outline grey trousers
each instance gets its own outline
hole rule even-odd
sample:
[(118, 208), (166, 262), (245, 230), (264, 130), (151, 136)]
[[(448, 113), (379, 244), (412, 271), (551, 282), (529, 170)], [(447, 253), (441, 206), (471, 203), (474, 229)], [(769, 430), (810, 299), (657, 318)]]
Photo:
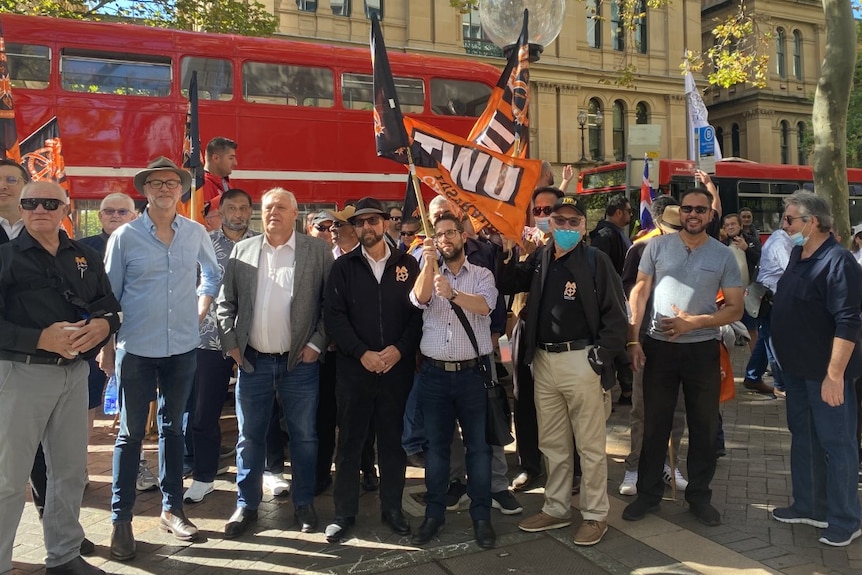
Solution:
[[(631, 430), (631, 448), (630, 453), (625, 460), (625, 471), (637, 472), (643, 439), (644, 422), (643, 377), (643, 368), (639, 372), (634, 372), (632, 400), (632, 407), (630, 412)], [(680, 392), (674, 413), (671, 436), (675, 466), (679, 467), (681, 440), (686, 428), (686, 415), (684, 394)]]
[(12, 548), (25, 503), (25, 488), (39, 442), (43, 444), (47, 468), (47, 490), (43, 521), (44, 540), (47, 553), (46, 567), (57, 567), (79, 556), (84, 533), (78, 519), (86, 480), (88, 389), (89, 364), (84, 360), (67, 366), (34, 365), (0, 360), (0, 573), (12, 570)]

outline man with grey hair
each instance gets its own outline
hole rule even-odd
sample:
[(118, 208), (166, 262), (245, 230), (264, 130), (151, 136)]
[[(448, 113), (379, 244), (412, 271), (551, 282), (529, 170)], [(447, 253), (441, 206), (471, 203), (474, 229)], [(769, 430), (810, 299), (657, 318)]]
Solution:
[(256, 518), (262, 495), (266, 437), (269, 418), (261, 415), (270, 413), (276, 395), (280, 400), (289, 435), (295, 517), (303, 533), (316, 531), (318, 521), (313, 504), (317, 452), (316, 415), (318, 401), (319, 355), (327, 346), (322, 310), (324, 288), (334, 258), (325, 242), (294, 232), (298, 212), (295, 195), (282, 188), (273, 188), (262, 196), (263, 234), (237, 242), (228, 260), (217, 304), (222, 349), (239, 367), (236, 397), (239, 437), (237, 449), (237, 507), (225, 526), (225, 538), (236, 538), (243, 534)]
[(795, 245), (775, 295), (771, 320), (773, 346), (784, 377), (788, 426), (791, 432), (791, 457), (792, 505), (772, 510), (773, 519), (784, 523), (809, 525), (823, 529), (819, 541), (830, 546), (846, 546), (860, 536), (860, 504), (857, 492), (858, 453), (856, 440), (857, 400), (854, 382), (862, 373), (862, 352), (857, 344), (860, 334), (860, 308), (862, 304), (862, 271), (852, 255), (837, 242), (830, 232), (834, 221), (827, 201), (811, 192), (798, 191), (784, 200), (785, 210), (782, 225)]

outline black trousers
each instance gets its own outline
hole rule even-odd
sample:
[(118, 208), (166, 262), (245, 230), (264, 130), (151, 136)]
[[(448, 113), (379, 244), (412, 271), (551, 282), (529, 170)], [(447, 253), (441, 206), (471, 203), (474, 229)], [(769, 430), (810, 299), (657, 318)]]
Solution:
[(659, 503), (664, 493), (663, 470), (680, 384), (684, 394), (689, 432), (689, 445), (687, 465), (689, 483), (684, 495), (689, 503), (708, 503), (711, 499), (710, 483), (715, 473), (716, 461), (716, 436), (718, 428), (720, 384), (720, 367), (719, 342), (715, 340), (697, 343), (668, 343), (646, 337), (642, 343), (646, 359), (643, 385), (644, 399), (644, 435), (638, 470), (638, 496), (652, 504)]
[(31, 492), (34, 505), (40, 519), (42, 518), (46, 501), (47, 481), (47, 468), (43, 449), (40, 442), (36, 453), (33, 466), (31, 470), (30, 479)]
[(514, 388), (514, 408), (513, 412), (518, 456), (521, 469), (525, 472), (535, 476), (541, 473), (542, 465), (542, 455), (538, 446), (538, 429), (534, 390), (534, 382), (531, 367), (523, 362), (525, 347), (522, 340), (524, 325), (524, 320), (519, 320), (513, 332), (512, 341), (514, 372), (513, 378)]
[(407, 399), (412, 383), (413, 370), (397, 369), (402, 366), (398, 366), (385, 376), (353, 378), (351, 374), (338, 374), (336, 385), (336, 396), (338, 408), (338, 443), (334, 489), (335, 515), (343, 517), (355, 517), (358, 513), (360, 484), (359, 479), (363, 447), (368, 439), (370, 425), (376, 430), (378, 459), (380, 471), (380, 500), (382, 510), (400, 509), (406, 470), (406, 454), (401, 445), (404, 413)]

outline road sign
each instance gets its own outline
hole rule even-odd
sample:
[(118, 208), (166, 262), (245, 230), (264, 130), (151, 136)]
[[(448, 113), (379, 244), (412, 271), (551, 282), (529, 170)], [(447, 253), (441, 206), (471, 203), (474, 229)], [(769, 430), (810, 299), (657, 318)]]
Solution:
[(697, 144), (698, 154), (697, 163), (699, 169), (711, 174), (715, 173), (715, 134), (713, 126), (706, 126), (695, 129), (695, 136)]

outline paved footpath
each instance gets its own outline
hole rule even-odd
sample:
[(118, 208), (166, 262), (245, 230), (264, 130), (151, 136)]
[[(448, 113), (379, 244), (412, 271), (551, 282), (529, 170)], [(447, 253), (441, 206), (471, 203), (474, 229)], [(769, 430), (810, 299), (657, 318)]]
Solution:
[[(253, 575), (268, 573), (324, 573), (343, 574), (392, 573), (401, 575), (568, 574), (750, 574), (783, 573), (789, 575), (834, 574), (862, 574), (862, 539), (845, 548), (831, 548), (818, 543), (815, 527), (782, 525), (768, 518), (772, 508), (789, 503), (789, 438), (783, 401), (746, 392), (737, 379), (737, 398), (722, 407), (728, 456), (720, 459), (713, 485), (713, 503), (723, 515), (723, 526), (709, 528), (697, 522), (682, 502), (681, 493), (672, 502), (670, 490), (660, 512), (636, 523), (621, 520), (621, 512), (631, 499), (617, 494), (628, 450), (629, 407), (618, 407), (608, 422), (609, 493), (611, 498), (610, 529), (600, 545), (580, 549), (570, 541), (580, 520), (577, 496), (573, 497), (574, 526), (534, 535), (517, 530), (517, 522), (526, 514), (536, 513), (542, 505), (542, 487), (518, 496), (525, 509), (524, 514), (506, 517), (492, 510), (492, 518), (498, 537), (496, 550), (481, 551), (474, 542), (467, 508), (447, 514), (441, 537), (420, 550), (380, 525), (377, 496), (368, 492), (361, 497), (361, 513), (351, 538), (342, 545), (327, 545), (321, 532), (305, 535), (297, 531), (289, 498), (264, 497), (257, 526), (239, 540), (224, 540), (220, 534), (235, 505), (234, 468), (215, 483), (216, 491), (200, 504), (186, 506), (187, 515), (201, 528), (201, 542), (184, 544), (158, 530), (159, 491), (138, 495), (134, 528), (138, 544), (138, 559), (124, 564), (108, 560), (111, 528), (109, 515), (111, 454), (115, 432), (107, 418), (98, 420), (89, 454), (90, 482), (80, 517), (89, 538), (97, 544), (96, 554), (89, 559), (110, 573), (172, 575), (200, 574)], [(31, 504), (26, 505), (13, 554), (14, 574), (44, 573), (41, 526)], [(404, 507), (416, 529), (421, 521), (422, 469), (409, 468)], [(322, 528), (334, 516), (331, 488), (315, 501)], [(235, 437), (236, 419), (227, 413), (222, 422), (227, 437)], [(740, 376), (747, 352), (739, 347), (734, 352), (735, 372)], [(157, 468), (156, 443), (149, 441), (145, 447), (152, 470)], [(510, 473), (514, 472), (517, 459), (509, 446)]]

